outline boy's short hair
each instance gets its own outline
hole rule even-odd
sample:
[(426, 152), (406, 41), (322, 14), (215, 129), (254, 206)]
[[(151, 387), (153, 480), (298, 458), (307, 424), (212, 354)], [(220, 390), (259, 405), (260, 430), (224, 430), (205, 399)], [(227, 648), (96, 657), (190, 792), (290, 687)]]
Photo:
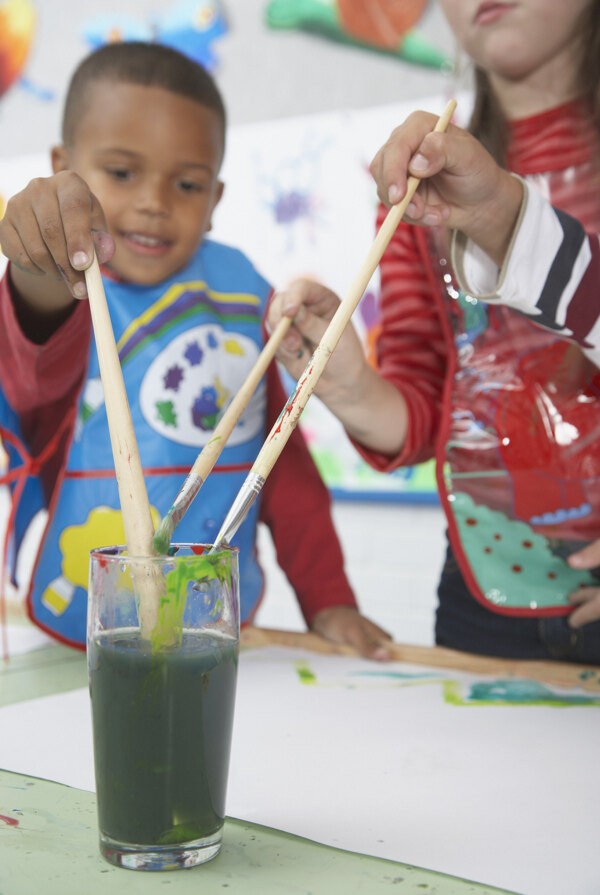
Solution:
[(70, 80), (63, 112), (62, 129), (62, 140), (66, 146), (71, 145), (74, 139), (77, 124), (83, 114), (87, 90), (91, 84), (102, 80), (162, 88), (176, 94), (193, 100), (215, 112), (221, 121), (225, 137), (226, 115), (223, 100), (212, 76), (200, 65), (178, 51), (157, 43), (133, 42), (121, 42), (106, 45), (88, 55), (77, 67)]

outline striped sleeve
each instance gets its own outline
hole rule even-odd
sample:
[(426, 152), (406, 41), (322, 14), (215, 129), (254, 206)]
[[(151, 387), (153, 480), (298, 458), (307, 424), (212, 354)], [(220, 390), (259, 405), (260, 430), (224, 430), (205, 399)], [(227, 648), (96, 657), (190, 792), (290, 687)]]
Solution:
[(452, 242), (452, 262), (461, 289), (484, 302), (500, 303), (515, 309), (538, 325), (580, 344), (584, 352), (596, 365), (600, 367), (600, 240), (597, 234), (588, 236), (576, 219), (551, 206), (536, 188), (524, 182), (524, 199), (506, 258), (500, 270), (483, 251), (461, 233), (454, 232)]

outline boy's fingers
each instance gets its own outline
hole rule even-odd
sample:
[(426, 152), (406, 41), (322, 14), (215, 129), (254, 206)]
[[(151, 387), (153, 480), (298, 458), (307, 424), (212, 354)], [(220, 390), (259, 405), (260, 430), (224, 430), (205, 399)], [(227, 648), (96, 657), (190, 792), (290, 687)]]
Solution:
[[(41, 201), (38, 205), (32, 204), (31, 209), (27, 209), (19, 219), (18, 233), (32, 268), (31, 272), (36, 272), (58, 276), (55, 252), (62, 264), (68, 266), (69, 262), (65, 251), (64, 236), (56, 202)], [(26, 265), (22, 264), (24, 270)]]
[(113, 238), (108, 233), (101, 230), (94, 230), (92, 233), (96, 253), (99, 264), (105, 264), (113, 257), (115, 250), (115, 243)]
[(63, 213), (60, 198), (55, 192), (42, 189), (38, 192), (32, 191), (31, 207), (37, 226), (37, 232), (28, 229), (26, 245), (28, 253), (38, 267), (46, 273), (53, 274), (57, 271), (66, 283), (72, 295), (76, 298), (84, 298), (87, 294), (84, 277), (73, 268), (67, 245), (67, 238), (63, 225)]
[(391, 644), (392, 640), (389, 634), (368, 619), (361, 615), (355, 607), (341, 606), (322, 609), (313, 619), (311, 625), (312, 630), (324, 637), (334, 642), (347, 644), (355, 649), (363, 656), (380, 661), (389, 661), (392, 657)]
[[(0, 235), (3, 254), (17, 267), (28, 274), (39, 276), (44, 275), (46, 271), (39, 267), (30, 256), (26, 248), (23, 240), (17, 228), (5, 218), (2, 223), (2, 229)], [(32, 213), (30, 213), (30, 221), (20, 222), (29, 232), (32, 230), (39, 234), (39, 229)]]
[(347, 642), (358, 650), (364, 657), (379, 661), (390, 661), (392, 658), (392, 652), (390, 648), (391, 638), (367, 620), (361, 617), (363, 624), (355, 626), (348, 631)]
[(62, 183), (58, 195), (59, 206), (70, 265), (74, 270), (81, 271), (89, 267), (93, 259), (94, 253), (94, 242), (92, 236), (92, 230), (107, 231), (106, 222), (100, 205), (84, 183), (78, 178), (72, 177)]

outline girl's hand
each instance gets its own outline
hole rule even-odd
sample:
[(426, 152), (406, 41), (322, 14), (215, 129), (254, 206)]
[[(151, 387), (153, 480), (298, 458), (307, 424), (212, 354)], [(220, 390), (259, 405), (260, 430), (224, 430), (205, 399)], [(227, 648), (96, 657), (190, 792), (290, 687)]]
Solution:
[[(267, 315), (267, 323), (272, 331), (283, 316), (293, 317), (294, 322), (283, 340), (276, 356), (295, 380), (299, 379), (340, 304), (338, 297), (330, 290), (318, 282), (307, 280), (296, 280), (285, 291), (275, 294), (270, 303)], [(367, 364), (362, 346), (353, 326), (349, 324), (344, 331), (314, 391), (326, 402), (330, 398), (338, 399), (342, 403), (352, 395)]]
[(357, 609), (349, 606), (336, 606), (324, 609), (317, 613), (313, 619), (310, 628), (316, 633), (333, 642), (346, 644), (353, 647), (364, 657), (380, 661), (389, 661), (393, 657), (389, 646), (391, 639), (390, 635), (378, 626), (360, 614)]
[[(600, 618), (600, 586), (580, 588), (569, 595), (568, 600), (577, 607), (569, 617), (569, 624), (575, 628)], [(578, 569), (591, 569), (600, 565), (600, 538), (568, 558), (568, 562), (571, 567)]]
[[(320, 377), (314, 392), (340, 421), (350, 436), (366, 447), (393, 457), (401, 450), (407, 431), (407, 409), (402, 395), (392, 384), (381, 377), (368, 363), (358, 336), (350, 322), (345, 328)], [(292, 317), (294, 321), (280, 346), (277, 357), (295, 379), (299, 380), (322, 336), (339, 306), (339, 300), (333, 292), (317, 282), (306, 280), (297, 280), (285, 291), (273, 296), (266, 320), (272, 330), (284, 315)]]
[(377, 185), (379, 197), (388, 207), (399, 202), (405, 196), (408, 176), (413, 175), (422, 180), (403, 218), (410, 223), (422, 225), (441, 225), (462, 231), (473, 240), (500, 265), (503, 260), (521, 204), (523, 191), (519, 181), (499, 166), (479, 142), (465, 130), (450, 124), (445, 133), (433, 133), (437, 117), (425, 112), (415, 112), (399, 127), (395, 129), (373, 159), (370, 169)]
[(33, 307), (48, 313), (59, 310), (72, 302), (72, 298), (85, 298), (87, 294), (83, 272), (91, 263), (95, 248), (100, 263), (106, 262), (114, 254), (114, 242), (108, 234), (106, 220), (101, 206), (84, 181), (72, 171), (64, 171), (50, 177), (33, 179), (25, 189), (9, 200), (4, 217), (0, 223), (0, 242), (3, 252), (12, 263), (11, 276), (17, 291)]

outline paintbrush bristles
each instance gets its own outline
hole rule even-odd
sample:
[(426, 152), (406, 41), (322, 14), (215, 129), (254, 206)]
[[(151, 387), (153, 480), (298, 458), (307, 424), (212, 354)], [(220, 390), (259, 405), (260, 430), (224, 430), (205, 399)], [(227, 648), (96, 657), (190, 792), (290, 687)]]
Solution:
[(154, 550), (159, 554), (166, 554), (169, 549), (175, 526), (173, 518), (168, 512), (161, 520), (153, 537), (152, 544)]

